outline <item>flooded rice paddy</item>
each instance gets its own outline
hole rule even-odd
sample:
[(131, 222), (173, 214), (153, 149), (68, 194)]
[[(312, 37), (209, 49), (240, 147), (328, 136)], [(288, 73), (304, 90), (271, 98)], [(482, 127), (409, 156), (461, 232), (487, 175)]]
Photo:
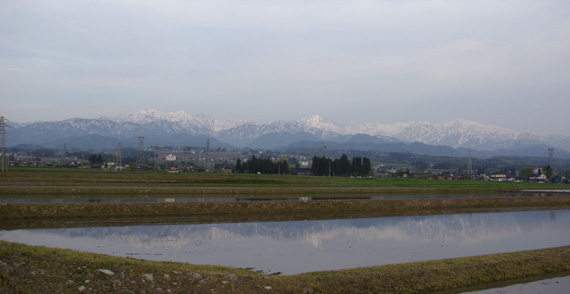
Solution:
[(570, 245), (570, 210), (554, 210), (550, 211), (537, 211), (414, 216), (332, 220), (272, 222), (227, 223), (180, 225), (134, 226), (0, 231), (0, 239), (24, 244), (63, 248), (120, 256), (162, 261), (174, 261), (246, 268), (267, 273), (297, 274), (307, 272), (342, 269), (458, 257), (528, 250)]

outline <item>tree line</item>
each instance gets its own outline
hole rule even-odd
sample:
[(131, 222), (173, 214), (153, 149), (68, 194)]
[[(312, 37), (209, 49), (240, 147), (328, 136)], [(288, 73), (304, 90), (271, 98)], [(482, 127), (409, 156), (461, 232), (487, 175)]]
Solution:
[(311, 171), (313, 175), (320, 176), (369, 176), (371, 171), (371, 160), (365, 157), (353, 157), (350, 162), (347, 155), (343, 154), (340, 158), (332, 160), (329, 158), (313, 156)]
[(235, 171), (238, 173), (251, 173), (258, 174), (256, 173), (267, 174), (290, 174), (290, 168), (288, 160), (283, 158), (274, 163), (271, 159), (259, 159), (254, 156), (252, 156), (251, 160), (245, 161), (242, 162), (238, 157), (236, 164)]

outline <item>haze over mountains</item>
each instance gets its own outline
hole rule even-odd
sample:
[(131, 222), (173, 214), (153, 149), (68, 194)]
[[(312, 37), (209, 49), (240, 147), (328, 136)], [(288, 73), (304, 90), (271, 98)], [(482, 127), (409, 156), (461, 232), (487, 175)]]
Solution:
[(344, 126), (316, 115), (296, 121), (278, 121), (264, 124), (241, 120), (224, 120), (214, 119), (205, 115), (190, 115), (183, 111), (165, 112), (150, 109), (112, 118), (86, 119), (77, 118), (51, 122), (16, 123), (11, 121), (7, 137), (8, 147), (26, 144), (61, 149), (65, 140), (69, 149), (98, 150), (115, 148), (118, 142), (127, 147), (135, 147), (140, 133), (145, 135), (145, 146), (205, 146), (208, 137), (212, 147), (266, 149), (287, 151), (322, 148), (325, 141), (329, 149), (399, 152), (447, 156), (467, 156), (466, 148), (472, 148), (474, 156), (487, 157), (496, 155), (535, 156), (546, 157), (548, 147), (555, 147), (555, 157), (570, 158), (570, 137), (534, 134), (515, 131), (495, 126), (484, 125), (470, 121), (460, 119), (441, 124), (419, 121), (405, 123), (385, 124), (374, 122), (365, 123), (355, 126)]

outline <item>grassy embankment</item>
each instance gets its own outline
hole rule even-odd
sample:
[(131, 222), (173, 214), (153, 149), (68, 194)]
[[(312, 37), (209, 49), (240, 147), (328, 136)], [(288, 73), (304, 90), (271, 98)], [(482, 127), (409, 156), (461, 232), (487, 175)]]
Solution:
[[(266, 276), (246, 270), (168, 262), (155, 262), (72, 251), (0, 242), (0, 293), (76, 293), (81, 289), (86, 293), (430, 293), (435, 292), (452, 293), (484, 287), (491, 287), (517, 282), (570, 274), (570, 247), (553, 249), (431, 261), (347, 270), (311, 273), (291, 276)], [(111, 270), (113, 275), (107, 275), (97, 269)], [(144, 275), (152, 275), (151, 281)]]
[(246, 221), (273, 221), (351, 218), (460, 213), (521, 210), (570, 209), (570, 196), (565, 197), (538, 197), (430, 199), (356, 200), (296, 201), (211, 202), (169, 203), (83, 203), (67, 204), (63, 203), (45, 204), (0, 204), (0, 229), (102, 226), (100, 225), (117, 226), (133, 224), (186, 223), (202, 223)]

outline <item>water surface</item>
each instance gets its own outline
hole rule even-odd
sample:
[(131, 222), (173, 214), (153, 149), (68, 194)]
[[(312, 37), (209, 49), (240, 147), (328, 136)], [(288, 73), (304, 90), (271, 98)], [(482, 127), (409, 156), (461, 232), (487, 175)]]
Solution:
[(570, 245), (570, 210), (541, 211), (415, 216), (339, 220), (211, 224), (111, 227), (29, 230), (0, 231), (0, 239), (33, 245), (41, 245), (121, 256), (127, 256), (162, 261), (177, 261), (198, 264), (210, 264), (254, 269), (269, 273), (297, 274), (305, 272), (351, 268), (467, 256), (517, 251)]
[(488, 289), (479, 291), (466, 292), (463, 294), (534, 294), (538, 293), (543, 294), (553, 294), (568, 293), (570, 288), (570, 276), (565, 277), (561, 277), (526, 283), (513, 285), (505, 287)]

